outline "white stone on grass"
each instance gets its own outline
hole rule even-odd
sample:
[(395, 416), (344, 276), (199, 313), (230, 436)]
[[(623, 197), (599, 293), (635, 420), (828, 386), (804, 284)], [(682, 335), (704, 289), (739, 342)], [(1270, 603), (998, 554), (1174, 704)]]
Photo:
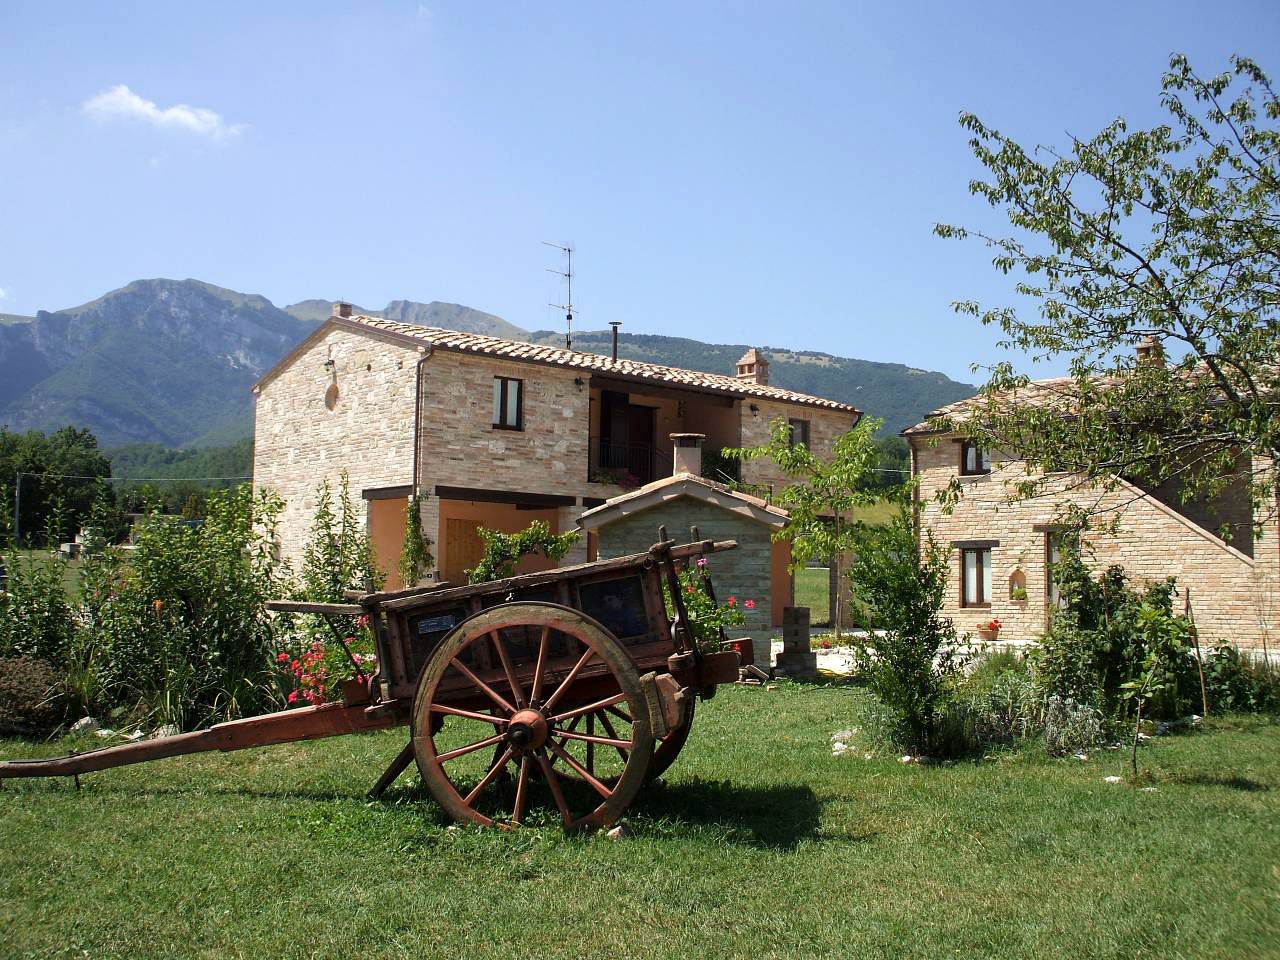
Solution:
[(96, 719), (86, 716), (73, 724), (70, 730), (72, 734), (90, 733), (98, 730), (100, 725)]
[(1123, 782), (1123, 777), (1111, 775), (1104, 778), (1104, 782), (1111, 784), (1118, 784)]

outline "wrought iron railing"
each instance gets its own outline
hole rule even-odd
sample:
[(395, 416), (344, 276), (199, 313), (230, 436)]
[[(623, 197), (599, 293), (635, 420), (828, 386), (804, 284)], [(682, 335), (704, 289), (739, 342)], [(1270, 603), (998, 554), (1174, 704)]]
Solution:
[(656, 461), (656, 453), (652, 444), (614, 441), (606, 438), (596, 438), (593, 442), (590, 480), (594, 482), (612, 483), (627, 488), (646, 484), (659, 476)]

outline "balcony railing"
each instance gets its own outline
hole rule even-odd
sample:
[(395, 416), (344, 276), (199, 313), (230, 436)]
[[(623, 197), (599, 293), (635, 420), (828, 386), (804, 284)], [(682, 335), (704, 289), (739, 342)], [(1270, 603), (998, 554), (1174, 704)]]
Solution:
[(646, 443), (620, 442), (597, 437), (593, 442), (590, 480), (630, 488), (649, 483), (659, 475), (654, 447)]

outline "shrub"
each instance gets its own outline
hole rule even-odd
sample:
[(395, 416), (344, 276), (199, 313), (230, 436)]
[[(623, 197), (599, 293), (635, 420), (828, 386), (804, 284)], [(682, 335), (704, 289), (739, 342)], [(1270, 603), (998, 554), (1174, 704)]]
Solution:
[(5, 559), (8, 576), (6, 589), (0, 592), (0, 657), (34, 657), (60, 667), (67, 662), (75, 627), (74, 609), (67, 596), (62, 580), (67, 565), (54, 554), (42, 556), (11, 553)]
[(61, 672), (48, 663), (32, 656), (0, 658), (0, 734), (42, 735), (51, 732), (66, 718), (65, 690)]
[(1232, 711), (1280, 712), (1280, 678), (1268, 664), (1243, 656), (1234, 647), (1220, 646), (1205, 653), (1204, 662), (1205, 683), (1211, 710)]
[[(747, 621), (742, 609), (752, 609), (756, 606), (753, 600), (730, 597), (722, 604), (713, 598), (706, 570), (706, 557), (700, 557), (693, 568), (686, 567), (678, 571), (677, 576), (690, 631), (699, 649), (705, 652), (714, 652), (720, 648), (722, 630), (726, 627), (741, 627)], [(674, 617), (674, 609), (665, 579), (663, 589), (668, 617)]]
[(189, 728), (256, 713), (273, 703), (276, 684), (271, 658), (275, 645), (272, 622), (263, 605), (280, 591), (276, 563), (272, 557), (272, 540), (280, 502), (266, 492), (255, 497), (248, 487), (211, 493), (204, 522), (193, 524), (151, 512), (135, 525), (135, 549), (128, 556), (109, 550), (86, 561), (84, 569), (85, 627), (93, 639), (80, 648), (85, 665), (92, 664), (104, 701), (141, 712), (140, 720)]
[[(1149, 585), (1141, 592), (1132, 588), (1122, 568), (1113, 565), (1094, 578), (1076, 551), (1067, 550), (1055, 568), (1065, 607), (1055, 613), (1051, 627), (1033, 655), (1034, 669), (1047, 693), (1076, 703), (1096, 705), (1106, 717), (1126, 716), (1133, 705), (1128, 685), (1148, 675), (1148, 659), (1156, 639), (1175, 636), (1189, 638), (1190, 624), (1172, 612), (1173, 579)], [(1182, 642), (1180, 652), (1170, 651), (1161, 660), (1162, 684), (1143, 709), (1149, 715), (1170, 718), (1182, 715), (1199, 697), (1197, 670), (1188, 645)]]
[(1043, 731), (1046, 750), (1051, 756), (1062, 756), (1084, 752), (1106, 742), (1108, 738), (1109, 726), (1104, 716), (1097, 707), (1058, 696), (1050, 696), (1046, 704)]
[(952, 652), (956, 638), (953, 622), (939, 615), (949, 571), (947, 557), (928, 530), (922, 532), (917, 550), (917, 530), (910, 508), (902, 505), (887, 526), (875, 528), (859, 525), (857, 555), (849, 574), (854, 586), (854, 598), (871, 625), (883, 632), (856, 640), (854, 650), (859, 673), (892, 716), (899, 745), (923, 753), (938, 753), (942, 746), (941, 711), (951, 697), (951, 683), (956, 667)]

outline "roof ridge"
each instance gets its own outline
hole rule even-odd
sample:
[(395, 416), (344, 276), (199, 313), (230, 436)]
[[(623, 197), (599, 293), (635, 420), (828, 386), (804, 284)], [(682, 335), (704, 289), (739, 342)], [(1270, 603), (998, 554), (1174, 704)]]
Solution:
[(732, 375), (695, 370), (628, 358), (613, 359), (607, 356), (484, 334), (460, 331), (354, 313), (351, 317), (331, 318), (336, 322), (396, 334), (446, 349), (504, 357), (515, 361), (529, 360), (570, 368), (592, 370), (678, 386), (716, 390), (743, 396), (751, 396), (859, 414), (853, 405), (784, 388), (740, 379)]

